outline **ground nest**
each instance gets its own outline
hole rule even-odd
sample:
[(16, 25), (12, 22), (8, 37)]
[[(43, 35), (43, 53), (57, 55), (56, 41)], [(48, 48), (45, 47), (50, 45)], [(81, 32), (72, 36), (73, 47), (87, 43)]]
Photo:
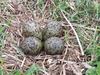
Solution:
[[(29, 68), (32, 64), (36, 64), (40, 66), (42, 69), (40, 73), (40, 75), (64, 75), (62, 74), (69, 75), (74, 75), (78, 73), (80, 73), (80, 75), (82, 75), (82, 71), (86, 68), (83, 62), (84, 62), (86, 57), (85, 56), (81, 56), (80, 49), (76, 40), (75, 36), (69, 26), (65, 27), (63, 25), (64, 24), (62, 21), (62, 26), (67, 30), (67, 34), (69, 35), (68, 40), (67, 42), (66, 40), (64, 52), (62, 54), (52, 55), (48, 55), (44, 50), (40, 53), (36, 55), (27, 55), (23, 54), (18, 47), (19, 43), (22, 38), (25, 38), (21, 35), (21, 31), (19, 34), (20, 29), (20, 25), (18, 28), (15, 28), (13, 27), (15, 26), (11, 26), (7, 31), (11, 33), (9, 35), (6, 39), (6, 41), (4, 53), (3, 55), (5, 59), (5, 64), (4, 62), (3, 66), (7, 71), (11, 71), (11, 69), (22, 69), (20, 70), (24, 71)], [(45, 25), (45, 22), (46, 24), (45, 20), (42, 20), (42, 23), (40, 23)], [(14, 28), (14, 29), (16, 30), (11, 30)], [(62, 39), (64, 38), (63, 36)], [(16, 31), (17, 30), (17, 33)]]
[[(24, 72), (33, 64), (39, 65), (40, 69), (41, 67), (41, 72), (40, 70), (39, 75), (82, 75), (82, 74), (86, 68), (89, 68), (85, 65), (89, 65), (84, 62), (85, 60), (86, 62), (88, 57), (84, 55), (82, 55), (80, 48), (75, 35), (72, 29), (67, 22), (63, 20), (63, 21), (60, 22), (63, 29), (67, 31), (65, 32), (61, 32), (60, 38), (62, 39), (66, 38), (64, 41), (65, 41), (64, 47), (65, 47), (62, 53), (63, 54), (59, 54), (51, 55), (47, 54), (44, 50), (44, 48), (41, 49), (40, 53), (39, 53), (36, 55), (27, 55), (22, 52), (19, 47), (20, 43), (24, 38), (24, 36), (22, 34), (22, 29), (20, 24), (23, 22), (25, 23), (26, 22), (29, 20), (33, 20), (33, 19), (41, 26), (42, 30), (48, 22), (48, 21), (47, 17), (46, 19), (40, 16), (41, 14), (37, 11), (33, 12), (33, 15), (30, 11), (24, 12), (24, 10), (20, 12), (24, 14), (20, 14), (19, 16), (17, 13), (12, 13), (15, 15), (17, 15), (16, 18), (11, 22), (11, 26), (9, 26), (6, 30), (6, 31), (8, 34), (6, 38), (5, 39), (5, 46), (2, 50), (2, 57), (3, 57), (5, 62), (2, 65), (4, 69), (8, 72), (9, 72), (13, 69), (19, 69)], [(41, 37), (41, 32), (39, 36), (35, 35), (36, 36), (40, 39), (44, 37)], [(19, 12), (21, 11), (19, 10), (15, 10)], [(47, 37), (48, 34), (47, 33), (45, 37)], [(68, 35), (67, 39), (66, 37), (66, 35)], [(57, 35), (54, 37), (58, 36), (60, 35)], [(58, 32), (57, 34), (59, 34)]]

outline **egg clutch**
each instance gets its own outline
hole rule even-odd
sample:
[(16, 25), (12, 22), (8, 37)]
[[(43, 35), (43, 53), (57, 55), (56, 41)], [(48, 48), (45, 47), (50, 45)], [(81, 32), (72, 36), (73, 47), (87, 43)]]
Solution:
[(63, 29), (61, 23), (57, 21), (49, 21), (45, 27), (45, 28), (42, 29), (38, 23), (34, 21), (29, 21), (21, 25), (22, 27), (22, 34), (24, 38), (24, 40), (20, 41), (19, 47), (20, 47), (22, 51), (26, 54), (33, 54), (35, 55), (41, 52), (41, 51), (44, 47), (45, 52), (48, 54), (54, 54), (52, 55), (57, 54), (61, 54), (63, 52), (64, 48), (64, 40), (63, 40), (60, 38), (63, 31)]

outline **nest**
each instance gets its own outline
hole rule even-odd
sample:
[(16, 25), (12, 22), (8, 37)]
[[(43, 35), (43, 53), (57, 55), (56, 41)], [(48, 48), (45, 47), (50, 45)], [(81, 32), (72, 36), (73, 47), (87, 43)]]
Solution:
[[(47, 18), (45, 19), (42, 15), (42, 18), (40, 13), (37, 12), (39, 11), (34, 11), (34, 15), (30, 12), (23, 9), (23, 11), (20, 11), (20, 9), (16, 10), (13, 12), (17, 11), (22, 13), (17, 14), (19, 13), (12, 13), (14, 14), (16, 18), (11, 21), (11, 26), (6, 29), (6, 31), (8, 34), (8, 35), (5, 40), (5, 46), (2, 50), (2, 57), (3, 57), (5, 62), (2, 65), (5, 70), (9, 72), (13, 69), (19, 69), (24, 72), (33, 64), (37, 64), (38, 65), (42, 68), (40, 74), (38, 75), (82, 75), (83, 70), (88, 67), (87, 66), (86, 62), (85, 64), (84, 61), (87, 61), (88, 56), (82, 56), (79, 45), (78, 44), (76, 37), (72, 29), (69, 25), (69, 23), (67, 23), (64, 21), (62, 21), (62, 25), (66, 31), (63, 35), (67, 34), (68, 36), (66, 40), (64, 52), (60, 55), (47, 55), (43, 50), (40, 54), (32, 56), (30, 55), (24, 55), (23, 52), (22, 53), (18, 47), (20, 40), (24, 38), (21, 33), (22, 33), (21, 26), (20, 28), (20, 23), (24, 21), (25, 23), (28, 20), (33, 20), (33, 19), (37, 21), (41, 26), (42, 27), (44, 27), (47, 23)], [(20, 6), (23, 7), (23, 5)], [(64, 38), (63, 36), (62, 38)]]

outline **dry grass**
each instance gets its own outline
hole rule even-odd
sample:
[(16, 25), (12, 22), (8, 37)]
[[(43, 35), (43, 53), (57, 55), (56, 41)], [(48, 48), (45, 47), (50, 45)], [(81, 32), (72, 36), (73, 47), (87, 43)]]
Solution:
[[(49, 19), (56, 19), (51, 16), (52, 15), (50, 11), (46, 9), (50, 7), (50, 3), (51, 5), (53, 4), (56, 6), (53, 2), (49, 0), (45, 1), (45, 5), (40, 5), (43, 6), (42, 11), (40, 7), (39, 9), (38, 2), (36, 3), (38, 4), (34, 4), (34, 10), (32, 7), (33, 5), (31, 0), (30, 1), (26, 0), (11, 0), (11, 3), (10, 1), (3, 1), (0, 3), (4, 2), (4, 5), (3, 9), (1, 9), (0, 14), (0, 23), (3, 24), (8, 25), (5, 31), (6, 31), (7, 35), (4, 41), (4, 47), (1, 49), (2, 53), (1, 57), (2, 57), (4, 62), (1, 64), (5, 71), (6, 70), (7, 72), (11, 72), (12, 70), (19, 69), (23, 72), (25, 72), (32, 64), (36, 64), (40, 66), (41, 67), (41, 71), (39, 75), (82, 75), (83, 70), (87, 69), (85, 68), (90, 68), (91, 66), (83, 62), (87, 62), (87, 60), (89, 57), (84, 55), (84, 49), (88, 48), (91, 43), (90, 40), (92, 39), (92, 35), (96, 30), (94, 25), (90, 26), (91, 27), (87, 26), (81, 25), (77, 23), (75, 24), (68, 20), (65, 14), (62, 11), (62, 14), (60, 14), (62, 20), (61, 20), (63, 28), (64, 28), (65, 32), (62, 37), (62, 39), (66, 40), (65, 47), (65, 49), (62, 55), (48, 55), (43, 51), (39, 54), (35, 56), (25, 55), (20, 50), (18, 47), (19, 45), (19, 41), (24, 38), (21, 34), (22, 30), (21, 31), (21, 26), (20, 24), (29, 20), (36, 20), (43, 28), (48, 20)], [(82, 33), (77, 34), (77, 28), (82, 29), (83, 31), (82, 37), (86, 39), (82, 41), (80, 41), (80, 36), (78, 36)], [(73, 10), (74, 10), (74, 7), (70, 6)], [(32, 2), (35, 3), (35, 2), (36, 1)], [(65, 17), (65, 21), (64, 19)], [(19, 2), (16, 2), (17, 1)], [(5, 3), (6, 2), (6, 5)], [(87, 36), (84, 36), (85, 35)], [(88, 45), (85, 45), (86, 44)]]

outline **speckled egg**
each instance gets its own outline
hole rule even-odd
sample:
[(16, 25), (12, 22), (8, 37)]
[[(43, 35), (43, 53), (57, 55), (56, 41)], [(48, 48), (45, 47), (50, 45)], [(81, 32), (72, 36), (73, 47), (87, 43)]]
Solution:
[(28, 37), (26, 38), (22, 41), (20, 43), (20, 47), (25, 54), (37, 54), (41, 51), (42, 45), (41, 40), (37, 39), (39, 38), (33, 37)]
[(44, 40), (48, 39), (48, 38), (56, 36), (57, 37), (61, 36), (62, 30), (62, 26), (60, 22), (56, 21), (49, 21), (46, 27), (45, 26), (44, 35)]
[(42, 39), (42, 31), (39, 24), (38, 24), (34, 21), (29, 21), (27, 22), (22, 24), (22, 34), (24, 37), (28, 37), (31, 36), (36, 37), (40, 39)]
[(44, 44), (44, 47), (47, 54), (61, 54), (63, 52), (64, 48), (64, 41), (57, 37), (52, 37), (48, 39), (47, 39)]

